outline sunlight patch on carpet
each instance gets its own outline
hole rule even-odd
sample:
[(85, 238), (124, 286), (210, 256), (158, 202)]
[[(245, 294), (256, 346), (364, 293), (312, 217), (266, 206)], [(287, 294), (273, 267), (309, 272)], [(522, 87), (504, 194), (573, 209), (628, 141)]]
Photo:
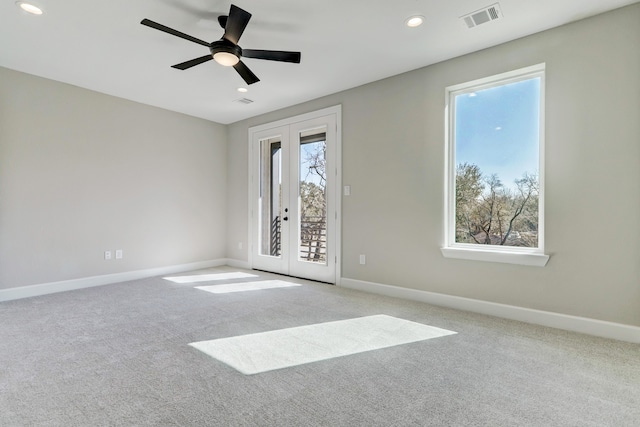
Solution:
[(200, 286), (194, 287), (198, 289), (216, 294), (232, 293), (237, 292), (252, 291), (270, 289), (290, 287), (298, 287), (303, 285), (277, 280), (268, 280), (264, 281), (260, 281), (237, 283), (220, 285)]
[(193, 275), (165, 277), (162, 279), (182, 284), (189, 283), (195, 283), (208, 281), (225, 280), (235, 279), (250, 278), (255, 278), (260, 276), (252, 274), (240, 272), (227, 272), (223, 273), (197, 274)]
[(364, 352), (456, 334), (455, 332), (385, 315), (374, 315), (365, 317), (317, 324), (239, 336), (191, 343), (189, 345), (226, 364), (246, 375), (250, 375)]

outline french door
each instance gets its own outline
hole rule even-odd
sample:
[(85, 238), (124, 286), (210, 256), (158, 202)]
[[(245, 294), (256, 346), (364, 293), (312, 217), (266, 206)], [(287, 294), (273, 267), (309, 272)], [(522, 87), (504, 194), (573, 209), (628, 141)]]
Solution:
[(336, 282), (338, 211), (337, 201), (338, 179), (337, 157), (338, 117), (339, 110), (335, 108), (250, 129), (250, 146), (251, 248), (250, 264), (252, 268), (332, 283)]

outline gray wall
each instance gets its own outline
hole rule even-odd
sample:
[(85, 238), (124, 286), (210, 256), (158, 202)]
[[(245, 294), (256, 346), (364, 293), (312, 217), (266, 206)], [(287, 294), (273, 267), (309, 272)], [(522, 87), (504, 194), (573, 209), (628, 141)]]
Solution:
[[(635, 5), (381, 81), (234, 124), (229, 125), (227, 257), (247, 261), (247, 139), (248, 127), (338, 104), (343, 105), (343, 185), (351, 185), (352, 195), (343, 199), (342, 276), (350, 278), (640, 326), (640, 48), (640, 3)], [(547, 63), (546, 120), (546, 250), (552, 257), (545, 268), (444, 259), (439, 250), (443, 243), (444, 116), (445, 87), (542, 62)], [(358, 265), (358, 254), (367, 254), (367, 266)], [(243, 242), (244, 250), (238, 250), (238, 242)]]
[[(0, 68), (0, 289), (225, 258), (227, 143), (225, 126), (108, 96), (6, 69)], [(104, 261), (103, 251), (124, 249), (124, 259)]]

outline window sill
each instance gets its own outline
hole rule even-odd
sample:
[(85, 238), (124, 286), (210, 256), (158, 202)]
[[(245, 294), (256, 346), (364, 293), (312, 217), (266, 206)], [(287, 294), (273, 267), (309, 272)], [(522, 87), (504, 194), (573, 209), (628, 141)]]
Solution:
[(470, 248), (455, 248), (447, 247), (441, 249), (442, 255), (446, 258), (450, 258), (490, 262), (506, 263), (513, 264), (542, 267), (546, 265), (549, 259), (549, 255), (540, 253), (524, 252), (511, 252)]

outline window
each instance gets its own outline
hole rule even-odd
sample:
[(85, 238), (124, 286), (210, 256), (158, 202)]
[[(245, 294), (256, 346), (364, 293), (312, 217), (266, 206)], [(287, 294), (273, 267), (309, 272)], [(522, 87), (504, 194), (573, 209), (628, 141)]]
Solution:
[(544, 137), (544, 64), (534, 66), (447, 88), (447, 151), (445, 247), (441, 250), (445, 257), (544, 266), (549, 257), (544, 254), (544, 181), (543, 159)]

